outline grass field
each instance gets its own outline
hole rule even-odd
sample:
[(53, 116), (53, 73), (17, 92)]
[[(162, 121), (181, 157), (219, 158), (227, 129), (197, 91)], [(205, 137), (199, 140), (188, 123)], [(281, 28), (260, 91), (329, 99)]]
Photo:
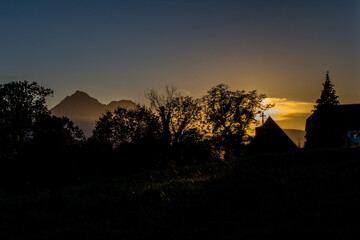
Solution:
[(0, 239), (239, 239), (243, 237), (254, 239), (276, 237), (276, 239), (289, 239), (310, 236), (340, 238), (357, 238), (360, 234), (360, 149), (332, 149), (261, 155), (249, 157), (230, 162), (220, 162), (182, 168), (177, 170), (151, 171), (121, 178), (105, 179), (59, 189), (52, 189), (27, 195), (5, 197), (0, 200)]

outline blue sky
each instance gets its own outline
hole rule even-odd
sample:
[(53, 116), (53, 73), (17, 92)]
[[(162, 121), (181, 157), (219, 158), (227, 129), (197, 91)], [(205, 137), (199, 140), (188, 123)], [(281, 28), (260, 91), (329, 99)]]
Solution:
[(35, 81), (55, 91), (54, 97), (47, 102), (52, 106), (77, 90), (83, 90), (105, 103), (112, 100), (127, 99), (145, 103), (144, 92), (150, 89), (161, 89), (167, 84), (186, 90), (196, 97), (203, 95), (213, 86), (219, 83), (229, 84), (232, 89), (257, 90), (273, 98), (284, 98), (293, 101), (314, 102), (320, 93), (327, 69), (342, 103), (360, 103), (360, 68), (360, 6), (359, 1), (222, 1), (203, 0), (181, 1), (160, 0), (154, 1), (137, 0), (127, 1), (16, 1), (0, 2), (0, 83), (23, 80)]

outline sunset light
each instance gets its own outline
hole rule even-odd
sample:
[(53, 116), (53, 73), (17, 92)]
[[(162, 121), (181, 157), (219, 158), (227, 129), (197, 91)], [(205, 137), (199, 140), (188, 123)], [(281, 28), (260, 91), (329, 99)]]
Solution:
[(287, 98), (267, 98), (265, 103), (270, 104), (274, 104), (274, 107), (268, 110), (265, 114), (272, 117), (273, 119), (277, 121), (280, 126), (285, 129), (296, 129), (305, 130), (305, 119), (310, 116), (312, 111), (314, 107), (314, 103), (310, 102), (301, 102), (285, 99)]
[(360, 239), (360, 0), (1, 0), (0, 5), (0, 240), (84, 239), (88, 240), (129, 239), (159, 240), (262, 239)]

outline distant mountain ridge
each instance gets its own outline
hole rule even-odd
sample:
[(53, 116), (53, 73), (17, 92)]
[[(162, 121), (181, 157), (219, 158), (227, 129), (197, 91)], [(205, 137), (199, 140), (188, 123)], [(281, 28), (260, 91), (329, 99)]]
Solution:
[[(61, 102), (51, 109), (51, 113), (55, 116), (61, 117), (63, 116), (67, 117), (71, 120), (77, 125), (84, 131), (86, 137), (92, 136), (92, 132), (95, 127), (95, 123), (107, 110), (112, 111), (119, 107), (126, 108), (133, 108), (137, 105), (130, 100), (111, 101), (109, 104), (105, 104), (101, 103), (96, 99), (90, 96), (86, 93), (82, 91), (77, 91), (71, 95), (64, 98)], [(305, 140), (305, 131), (293, 129), (283, 129), (284, 131), (297, 146), (303, 147)]]
[(112, 101), (108, 104), (102, 104), (96, 99), (90, 96), (86, 93), (81, 91), (77, 91), (70, 96), (65, 97), (61, 102), (51, 109), (51, 113), (55, 116), (61, 117), (62, 116), (68, 117), (71, 120), (77, 125), (84, 131), (86, 137), (90, 137), (95, 126), (95, 121), (99, 119), (107, 110), (112, 111), (118, 107), (125, 108), (133, 108), (137, 105), (135, 103), (129, 100)]

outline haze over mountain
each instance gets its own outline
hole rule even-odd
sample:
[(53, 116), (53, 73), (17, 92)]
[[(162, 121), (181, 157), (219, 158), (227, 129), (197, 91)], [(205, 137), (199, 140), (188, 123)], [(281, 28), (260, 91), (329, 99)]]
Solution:
[(111, 111), (119, 107), (126, 108), (131, 108), (135, 107), (135, 103), (129, 100), (112, 101), (108, 104), (101, 103), (96, 99), (90, 96), (86, 93), (81, 91), (77, 91), (70, 96), (68, 96), (53, 108), (51, 110), (52, 114), (59, 117), (63, 116), (67, 117), (71, 120), (83, 130), (86, 137), (90, 137), (95, 126), (95, 121), (99, 119), (99, 117), (108, 110)]
[(283, 129), (283, 130), (289, 137), (297, 146), (302, 148), (304, 147), (305, 139), (305, 131), (301, 130), (293, 129)]

